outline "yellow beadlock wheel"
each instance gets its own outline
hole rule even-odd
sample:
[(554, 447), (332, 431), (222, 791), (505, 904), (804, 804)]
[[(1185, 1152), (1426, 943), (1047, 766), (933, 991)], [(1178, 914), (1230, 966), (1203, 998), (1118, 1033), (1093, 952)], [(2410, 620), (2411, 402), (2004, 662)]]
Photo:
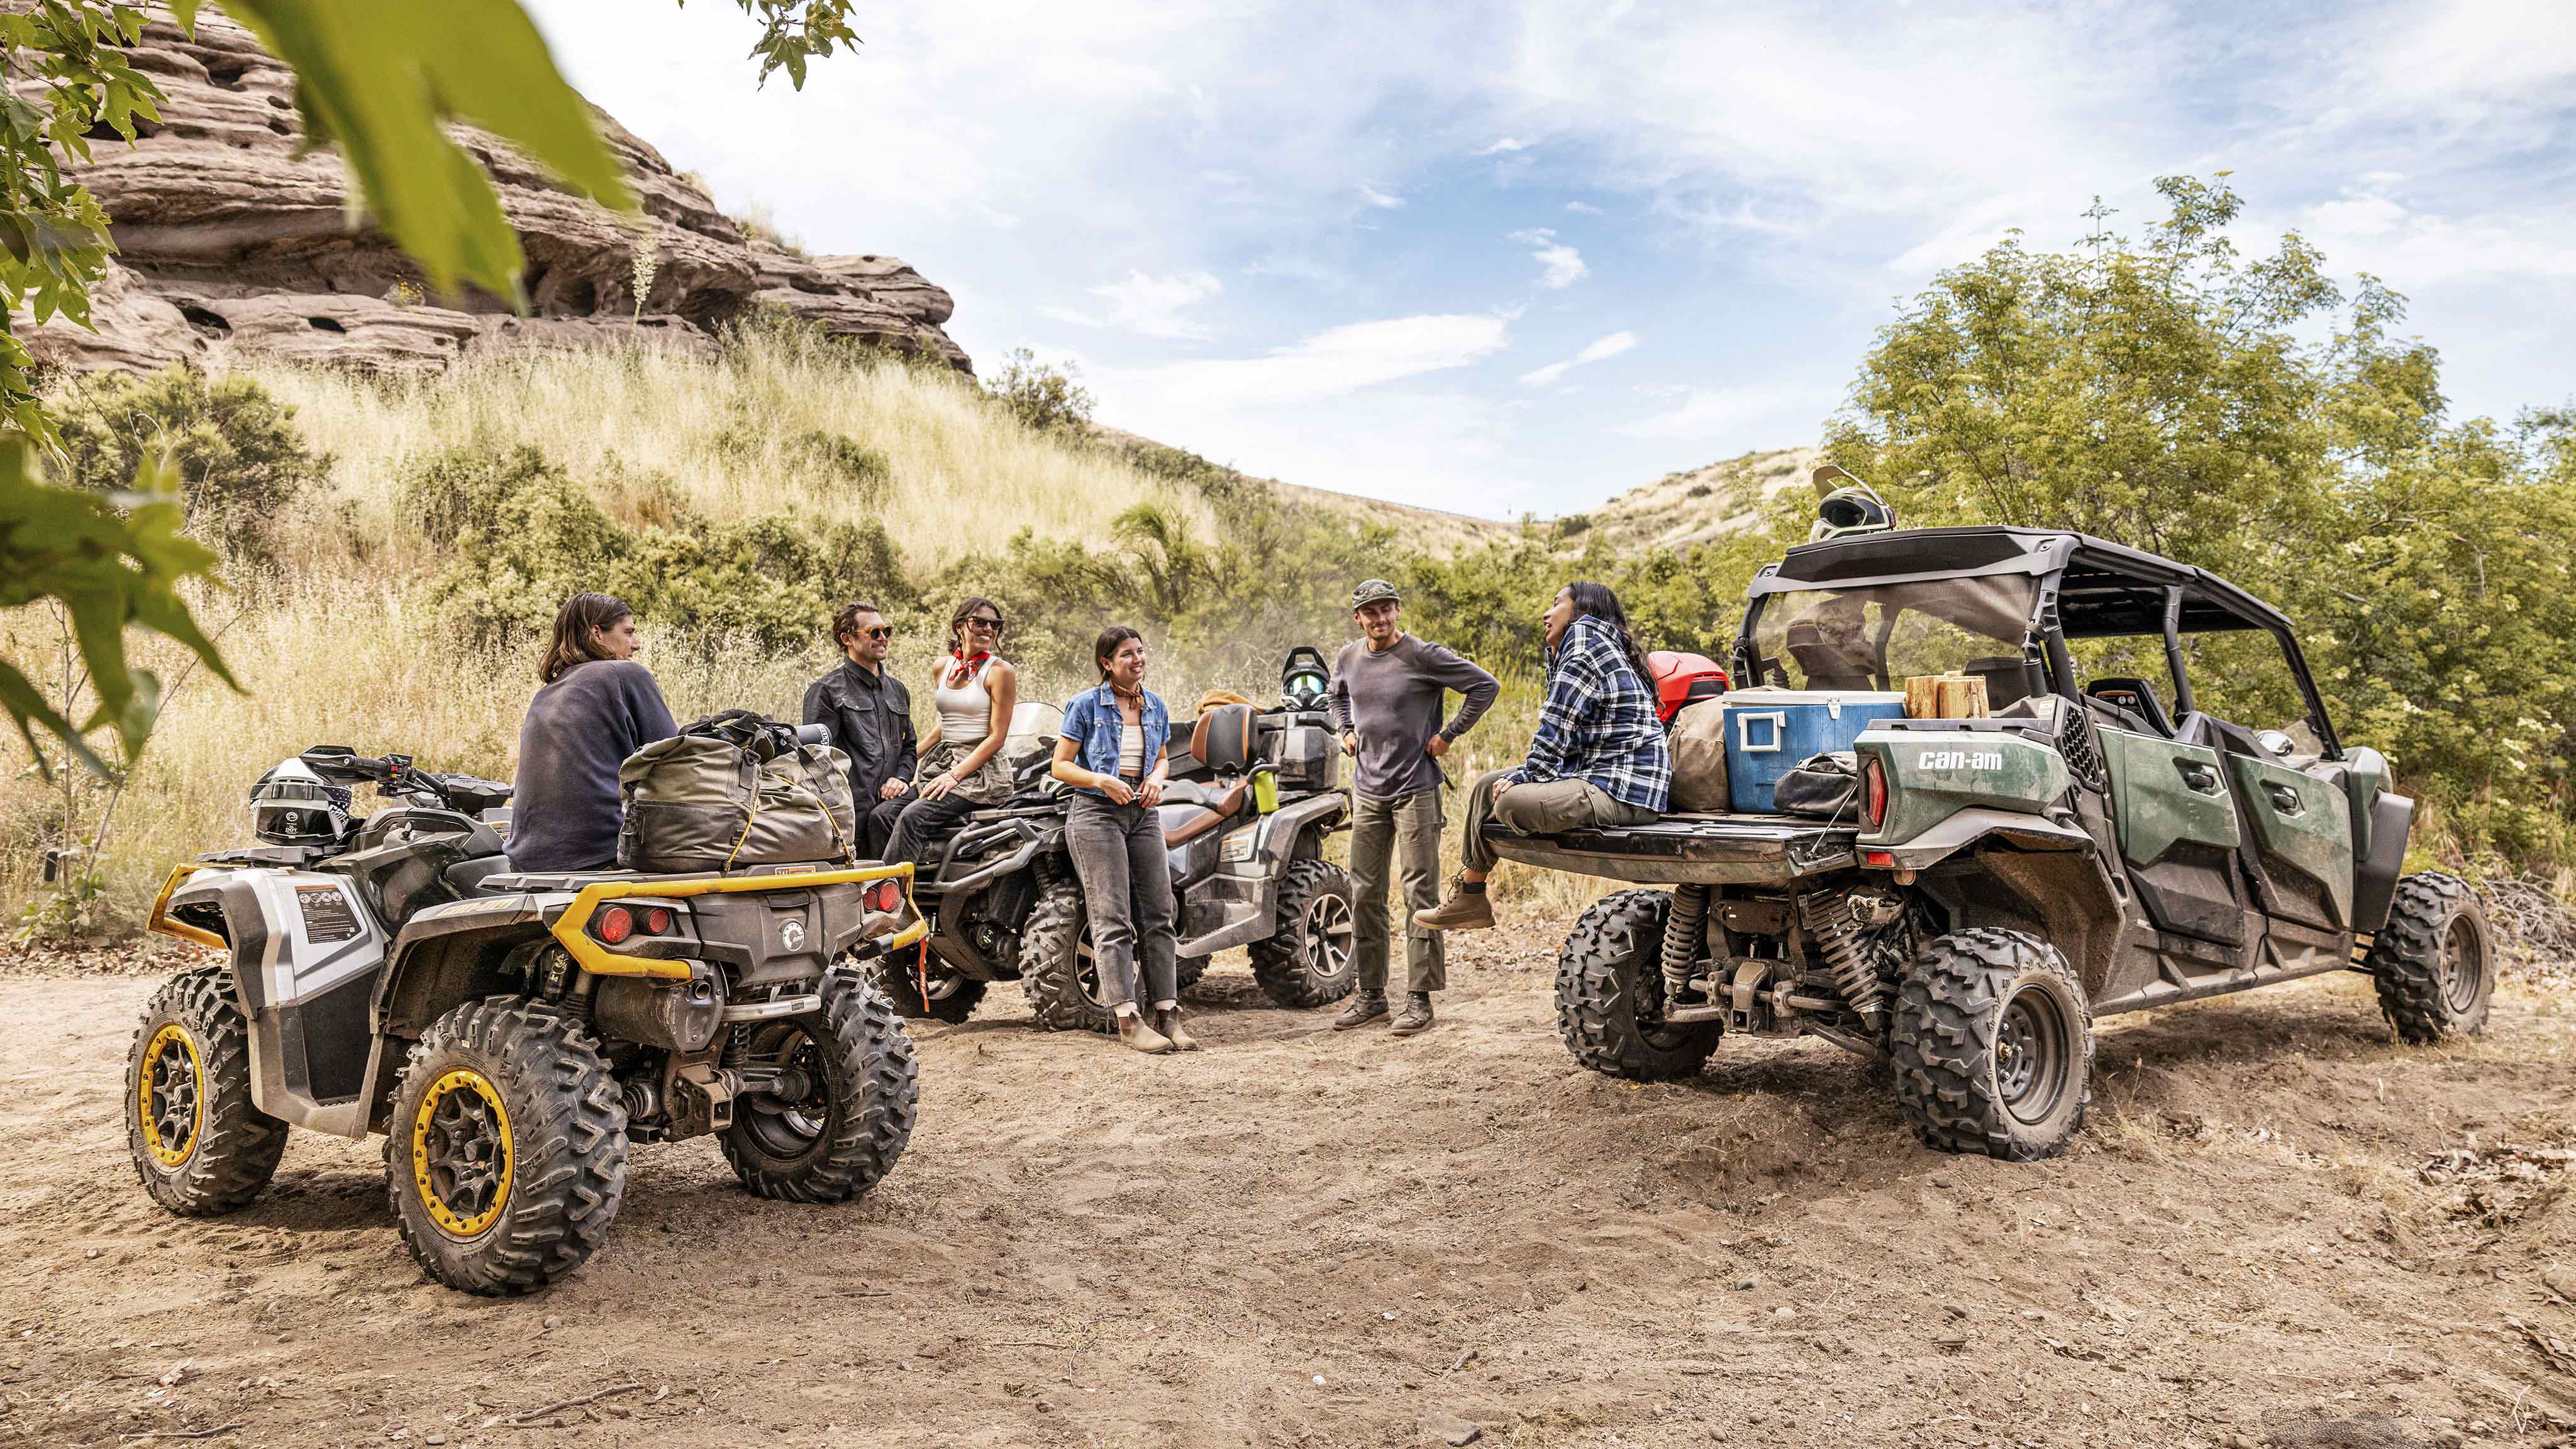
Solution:
[(173, 1169), (185, 1163), (194, 1150), (203, 1121), (205, 1077), (196, 1039), (177, 1022), (164, 1022), (146, 1044), (138, 1077), (136, 1107), (145, 1147), (161, 1166)]
[(472, 1239), (488, 1231), (506, 1210), (512, 1185), (513, 1158), (509, 1117), (496, 1086), (473, 1068), (454, 1068), (435, 1079), (424, 1093), (411, 1128), (411, 1168), (419, 1199), (440, 1232), (458, 1240)]

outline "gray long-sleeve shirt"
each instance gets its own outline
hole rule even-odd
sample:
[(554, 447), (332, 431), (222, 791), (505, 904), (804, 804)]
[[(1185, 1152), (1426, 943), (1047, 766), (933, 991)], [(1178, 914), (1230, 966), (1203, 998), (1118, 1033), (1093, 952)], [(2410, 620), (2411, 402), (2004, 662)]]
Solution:
[[(1438, 761), (1424, 749), (1435, 733), (1455, 740), (1473, 726), (1498, 694), (1499, 684), (1490, 673), (1448, 648), (1404, 633), (1385, 652), (1373, 651), (1365, 639), (1352, 641), (1339, 652), (1327, 704), (1336, 732), (1359, 735), (1353, 786), (1362, 798), (1377, 801), (1400, 799), (1441, 784)], [(1445, 690), (1457, 690), (1464, 698), (1455, 715), (1443, 726), (1441, 716)]]
[(514, 870), (529, 872), (605, 869), (614, 866), (622, 820), (619, 768), (629, 754), (678, 731), (651, 671), (639, 661), (592, 660), (578, 664), (536, 692), (523, 723), (513, 795), (513, 825), (506, 852)]

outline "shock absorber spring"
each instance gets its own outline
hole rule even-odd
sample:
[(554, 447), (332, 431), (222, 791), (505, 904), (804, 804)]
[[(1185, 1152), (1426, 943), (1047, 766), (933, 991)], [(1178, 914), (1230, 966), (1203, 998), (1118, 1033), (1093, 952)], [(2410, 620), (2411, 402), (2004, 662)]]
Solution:
[(1677, 884), (1663, 939), (1661, 967), (1665, 1000), (1668, 1004), (1683, 995), (1691, 984), (1704, 942), (1709, 888), (1706, 884)]
[(1844, 896), (1817, 893), (1799, 897), (1799, 914), (1808, 934), (1829, 967), (1842, 998), (1873, 1032), (1884, 1027), (1886, 1015), (1884, 985), (1856, 939), (1856, 926)]

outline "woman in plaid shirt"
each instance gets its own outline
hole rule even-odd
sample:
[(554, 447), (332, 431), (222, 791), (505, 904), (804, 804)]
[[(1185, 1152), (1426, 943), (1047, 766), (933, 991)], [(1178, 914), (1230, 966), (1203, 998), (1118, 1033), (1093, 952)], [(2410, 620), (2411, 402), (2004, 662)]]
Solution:
[(1495, 923), (1485, 883), (1498, 861), (1483, 835), (1494, 824), (1524, 835), (1643, 824), (1657, 818), (1667, 805), (1672, 768), (1643, 650), (1629, 630), (1618, 597), (1604, 585), (1578, 581), (1560, 591), (1544, 618), (1549, 655), (1548, 691), (1526, 762), (1517, 768), (1490, 772), (1478, 779), (1468, 799), (1463, 869), (1447, 901), (1414, 917), (1415, 926), (1433, 930), (1482, 929)]

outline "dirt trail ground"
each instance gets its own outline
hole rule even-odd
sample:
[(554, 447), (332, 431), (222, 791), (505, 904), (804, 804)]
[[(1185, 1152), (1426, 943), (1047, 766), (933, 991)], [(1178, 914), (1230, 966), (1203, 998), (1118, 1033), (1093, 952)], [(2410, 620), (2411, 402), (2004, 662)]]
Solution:
[(1223, 963), (1197, 991), (1202, 1053), (1149, 1061), (1088, 1038), (1032, 1034), (1007, 988), (964, 1028), (923, 1027), (921, 1125), (897, 1173), (860, 1205), (814, 1210), (748, 1198), (707, 1142), (639, 1148), (615, 1233), (583, 1272), (535, 1299), (486, 1302), (428, 1285), (395, 1241), (377, 1147), (298, 1134), (270, 1195), (237, 1217), (183, 1222), (154, 1210), (134, 1185), (119, 1131), (122, 1063), (148, 978), (17, 974), (0, 980), (0, 1249), (12, 1266), (0, 1295), (0, 1444), (94, 1445), (233, 1426), (187, 1443), (258, 1445), (1441, 1445), (1480, 1425), (1483, 1444), (2554, 1444), (2576, 1424), (2576, 1014), (2553, 988), (2508, 987), (2484, 1040), (2428, 1051), (2393, 1045), (2363, 979), (2342, 976), (2107, 1024), (2093, 1120), (2070, 1157), (2023, 1168), (1920, 1151), (1870, 1066), (1822, 1044), (1731, 1041), (1695, 1082), (1636, 1088), (1577, 1070), (1554, 1038), (1548, 993), (1558, 922), (1462, 941), (1440, 1029), (1414, 1041), (1324, 1031), (1324, 1015), (1278, 1012)]

